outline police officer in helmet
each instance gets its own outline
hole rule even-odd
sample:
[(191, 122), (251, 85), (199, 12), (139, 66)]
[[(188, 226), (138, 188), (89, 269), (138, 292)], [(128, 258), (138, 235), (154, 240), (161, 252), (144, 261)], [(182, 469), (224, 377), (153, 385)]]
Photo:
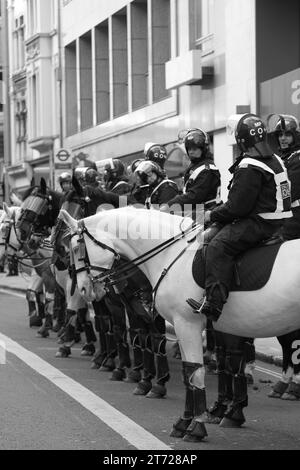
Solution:
[(125, 167), (121, 160), (115, 159), (111, 159), (110, 162), (105, 165), (104, 172), (105, 189), (119, 195), (124, 195), (130, 193), (130, 187), (127, 176), (125, 174)]
[[(184, 185), (183, 194), (175, 197), (168, 202), (169, 207), (180, 205), (186, 216), (192, 210), (193, 214), (193, 218), (196, 218), (197, 205), (205, 204), (207, 208), (211, 208), (219, 202), (220, 196), (221, 179), (219, 170), (215, 165), (209, 147), (209, 137), (207, 133), (200, 129), (195, 128), (183, 132), (186, 152), (190, 160), (190, 164), (184, 176)], [(166, 210), (166, 208), (161, 209)]]
[(272, 115), (267, 119), (275, 124), (275, 128), (271, 125), (269, 129), (271, 133), (275, 136), (277, 150), (279, 155), (282, 159), (286, 168), (291, 184), (291, 205), (293, 216), (292, 218), (286, 220), (282, 231), (282, 235), (285, 240), (300, 238), (300, 132), (299, 123), (296, 117), (289, 115)]
[(58, 179), (60, 185), (63, 193), (66, 193), (72, 189), (72, 177), (69, 173), (65, 172), (61, 174)]
[(291, 217), (290, 185), (286, 170), (280, 158), (273, 153), (266, 140), (267, 136), (266, 128), (259, 116), (251, 114), (233, 116), (229, 121), (228, 129), (235, 134), (235, 140), (241, 152), (240, 156), (230, 170), (233, 174), (227, 202), (206, 213), (206, 222), (216, 222), (224, 226), (208, 245), (206, 257), (206, 299), (199, 311), (213, 321), (217, 321), (229, 294), (234, 266), (234, 258), (239, 254), (269, 238), (279, 229), (287, 218)]
[(146, 208), (150, 209), (156, 206), (156, 209), (159, 209), (159, 206), (168, 202), (170, 199), (175, 197), (178, 193), (178, 189), (176, 183), (166, 178), (165, 173), (163, 169), (159, 164), (154, 162), (150, 160), (146, 160), (139, 164), (135, 171), (140, 179), (143, 185), (148, 186), (145, 202)]

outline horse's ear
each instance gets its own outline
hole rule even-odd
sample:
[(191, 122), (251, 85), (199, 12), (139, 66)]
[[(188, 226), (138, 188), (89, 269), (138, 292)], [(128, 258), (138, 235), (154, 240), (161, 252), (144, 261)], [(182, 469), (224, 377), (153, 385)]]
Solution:
[(72, 184), (74, 188), (74, 189), (79, 196), (82, 197), (84, 196), (83, 190), (78, 180), (74, 174), (73, 173), (72, 180)]
[(66, 211), (63, 209), (61, 209), (59, 214), (58, 219), (63, 220), (68, 227), (69, 227), (72, 232), (76, 232), (76, 231), (78, 227), (78, 222), (76, 219), (72, 218), (70, 214)]
[(6, 213), (8, 216), (8, 217), (12, 217), (12, 212), (11, 210), (5, 202), (3, 202), (3, 208)]
[(47, 185), (45, 180), (42, 176), (40, 183), (41, 192), (42, 194), (46, 194), (47, 189)]

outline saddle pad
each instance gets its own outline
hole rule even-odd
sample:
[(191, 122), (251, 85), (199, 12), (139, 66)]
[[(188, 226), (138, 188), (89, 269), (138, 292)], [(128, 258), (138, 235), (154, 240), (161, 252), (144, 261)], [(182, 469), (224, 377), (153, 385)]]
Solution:
[[(279, 243), (268, 246), (268, 245), (254, 248), (240, 255), (236, 260), (236, 267), (232, 284), (230, 291), (251, 291), (261, 289), (267, 282), (269, 278), (277, 255), (282, 243)], [(205, 286), (205, 264), (203, 258), (203, 252), (201, 247), (197, 252), (194, 258), (192, 270), (195, 282), (203, 289)]]

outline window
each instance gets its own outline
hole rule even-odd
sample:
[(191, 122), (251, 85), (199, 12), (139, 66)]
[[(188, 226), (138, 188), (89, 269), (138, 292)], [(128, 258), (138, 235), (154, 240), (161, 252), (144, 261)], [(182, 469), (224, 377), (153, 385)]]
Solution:
[(212, 42), (214, 29), (213, 20), (214, 22), (214, 0), (190, 0), (190, 45), (191, 49), (198, 48), (202, 50), (204, 54), (208, 54), (213, 52), (213, 46)]
[(25, 49), (24, 26), (25, 28), (24, 22), (24, 18), (22, 14), (20, 17), (15, 19), (15, 30), (13, 31), (14, 53), (14, 70), (18, 70), (24, 67), (25, 61)]

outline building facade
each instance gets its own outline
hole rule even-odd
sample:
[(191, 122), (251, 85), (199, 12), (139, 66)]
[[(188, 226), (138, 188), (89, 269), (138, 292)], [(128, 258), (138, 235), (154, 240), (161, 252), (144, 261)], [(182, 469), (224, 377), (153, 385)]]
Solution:
[[(58, 150), (64, 147), (76, 163), (84, 162), (86, 158), (94, 161), (114, 157), (129, 161), (141, 156), (146, 142), (157, 142), (166, 145), (169, 153), (168, 172), (175, 178), (182, 170), (185, 163), (184, 151), (178, 143), (178, 132), (189, 127), (201, 127), (211, 135), (216, 163), (222, 172), (223, 197), (226, 197), (229, 175), (227, 170), (234, 158), (235, 148), (227, 144), (226, 121), (231, 114), (247, 112), (260, 113), (265, 117), (270, 112), (292, 113), (299, 116), (300, 89), (299, 64), (300, 8), (297, 0), (286, 0), (283, 14), (281, 0), (113, 0), (24, 0), (25, 58), (11, 74), (11, 110), (13, 134), (12, 164), (10, 170), (11, 185), (18, 186), (17, 165), (21, 164), (28, 183), (32, 175), (46, 175), (49, 181), (56, 179), (52, 170)], [(15, 11), (12, 15), (10, 36), (22, 38), (22, 24)]]
[(3, 112), (4, 100), (3, 69), (3, 22), (2, 9), (3, 5), (0, 1), (0, 40), (1, 38), (0, 47), (0, 203), (2, 203), (4, 196), (4, 121)]

